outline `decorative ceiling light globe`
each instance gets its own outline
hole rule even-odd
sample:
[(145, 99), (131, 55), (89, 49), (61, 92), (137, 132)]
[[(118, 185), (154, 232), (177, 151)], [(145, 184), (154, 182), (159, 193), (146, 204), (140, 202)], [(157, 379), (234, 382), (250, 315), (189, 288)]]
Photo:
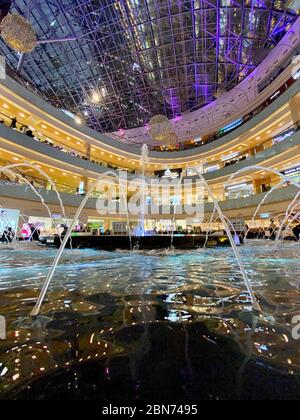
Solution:
[(8, 14), (2, 21), (0, 27), (1, 35), (4, 40), (10, 47), (19, 52), (24, 53), (29, 53), (36, 47), (37, 43), (37, 37), (32, 25), (23, 17), (19, 15)]
[(152, 118), (151, 119), (149, 123), (149, 132), (153, 140), (165, 143), (172, 130), (170, 122), (167, 117), (166, 117), (162, 115), (157, 115)]

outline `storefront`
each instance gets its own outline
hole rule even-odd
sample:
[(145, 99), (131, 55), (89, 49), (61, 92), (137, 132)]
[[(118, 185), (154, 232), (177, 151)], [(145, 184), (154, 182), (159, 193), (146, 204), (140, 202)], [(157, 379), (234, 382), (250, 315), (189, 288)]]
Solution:
[(53, 234), (57, 234), (60, 230), (62, 231), (65, 225), (69, 226), (73, 220), (69, 219), (63, 219), (60, 214), (53, 214), (51, 219), (50, 217), (30, 216), (27, 223), (24, 223), (23, 228), (23, 238), (26, 238), (26, 231), (30, 232), (32, 227), (42, 233)]
[(288, 139), (289, 139), (294, 135), (295, 131), (294, 129), (291, 129), (273, 138), (273, 144), (276, 144)]
[(1, 238), (4, 232), (4, 231), (10, 228), (15, 232), (16, 232), (18, 227), (20, 215), (20, 211), (18, 210), (1, 208), (0, 211), (0, 234)]
[(226, 187), (225, 192), (225, 196), (229, 199), (235, 199), (244, 198), (250, 196), (254, 194), (254, 189), (252, 181), (251, 183), (245, 183), (233, 185)]
[(291, 168), (287, 170), (283, 171), (284, 176), (285, 175), (292, 180), (298, 182), (300, 182), (300, 166), (296, 166), (298, 167)]
[(101, 232), (104, 232), (105, 230), (105, 223), (104, 219), (96, 218), (89, 217), (88, 220), (87, 227), (91, 230), (97, 230)]

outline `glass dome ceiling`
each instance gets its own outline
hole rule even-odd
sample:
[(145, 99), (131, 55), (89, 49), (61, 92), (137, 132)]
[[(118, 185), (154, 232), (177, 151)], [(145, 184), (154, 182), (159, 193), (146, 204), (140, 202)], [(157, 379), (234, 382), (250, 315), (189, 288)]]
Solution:
[(285, 8), (289, 1), (259, 0), (124, 0), (120, 1), (106, 0), (14, 0), (11, 12), (28, 16), (40, 40), (52, 41), (39, 44), (33, 52), (24, 56), (24, 61), (20, 61), (20, 54), (12, 51), (1, 38), (0, 43), (1, 53), (6, 56), (10, 67), (17, 69), (19, 61), (21, 75), (31, 82), (57, 106), (83, 117), (90, 126), (101, 132), (108, 132), (137, 127), (147, 124), (153, 115), (160, 114), (173, 118), (185, 112), (195, 110), (210, 102), (224, 89), (229, 90), (245, 78), (286, 33), (286, 28), (296, 20), (296, 13)]

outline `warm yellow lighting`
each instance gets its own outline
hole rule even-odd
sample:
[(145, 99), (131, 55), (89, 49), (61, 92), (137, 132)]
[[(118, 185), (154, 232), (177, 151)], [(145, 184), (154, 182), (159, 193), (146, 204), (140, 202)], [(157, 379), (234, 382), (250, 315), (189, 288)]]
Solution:
[(93, 102), (91, 103), (99, 103), (101, 98), (98, 92), (93, 92), (91, 101)]
[(12, 48), (16, 51), (25, 53), (29, 53), (35, 48), (37, 43), (37, 39), (36, 34), (31, 24), (23, 17), (19, 15), (12, 14), (8, 14), (1, 22), (1, 35), (5, 42)]

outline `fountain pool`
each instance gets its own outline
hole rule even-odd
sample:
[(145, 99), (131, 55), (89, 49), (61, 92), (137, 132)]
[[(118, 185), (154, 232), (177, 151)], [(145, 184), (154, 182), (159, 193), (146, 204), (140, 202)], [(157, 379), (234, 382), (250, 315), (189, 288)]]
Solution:
[(300, 363), (299, 342), (292, 337), (292, 318), (300, 314), (300, 244), (285, 244), (274, 250), (274, 243), (255, 241), (241, 248), (241, 255), (250, 280), (263, 311), (269, 314), (268, 318), (257, 318), (253, 313), (250, 298), (246, 291), (242, 276), (236, 269), (236, 261), (230, 248), (205, 249), (190, 251), (109, 252), (86, 250), (65, 250), (38, 318), (30, 319), (29, 315), (57, 251), (41, 248), (31, 249), (2, 249), (0, 256), (0, 315), (5, 317), (7, 325), (7, 338), (0, 341), (0, 399), (94, 399), (99, 401), (120, 400), (191, 401), (203, 399), (288, 399), (300, 397)]

